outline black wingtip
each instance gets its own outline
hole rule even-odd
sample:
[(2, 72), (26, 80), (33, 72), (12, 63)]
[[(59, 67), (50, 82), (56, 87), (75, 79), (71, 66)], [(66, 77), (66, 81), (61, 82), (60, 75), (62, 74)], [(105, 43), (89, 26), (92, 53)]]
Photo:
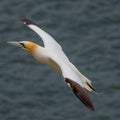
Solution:
[(91, 100), (87, 93), (79, 84), (74, 81), (67, 78), (65, 78), (65, 81), (70, 84), (71, 87), (74, 93), (81, 101), (84, 105), (93, 111), (95, 110)]
[(34, 24), (32, 20), (31, 22), (31, 20), (26, 18), (22, 18), (21, 21), (25, 24), (27, 25)]

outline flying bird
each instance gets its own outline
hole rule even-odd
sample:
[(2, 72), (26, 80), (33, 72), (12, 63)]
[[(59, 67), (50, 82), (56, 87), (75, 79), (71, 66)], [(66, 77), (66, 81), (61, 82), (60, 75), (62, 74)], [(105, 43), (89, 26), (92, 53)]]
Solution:
[(30, 53), (35, 59), (44, 64), (46, 64), (54, 69), (60, 73), (63, 77), (65, 81), (72, 90), (73, 92), (84, 105), (93, 111), (94, 111), (94, 107), (90, 97), (89, 96), (85, 90), (86, 89), (91, 92), (96, 92), (92, 85), (90, 80), (87, 78), (81, 73), (79, 71), (69, 60), (68, 58), (62, 49), (62, 47), (55, 41), (53, 37), (51, 37), (48, 33), (44, 31), (36, 24), (32, 21), (26, 18), (23, 18), (21, 21), (26, 25), (40, 36), (43, 41), (44, 45), (44, 47), (41, 46), (35, 43), (30, 41), (26, 41), (14, 42), (12, 41), (7, 43), (14, 45), (21, 48), (26, 51)]

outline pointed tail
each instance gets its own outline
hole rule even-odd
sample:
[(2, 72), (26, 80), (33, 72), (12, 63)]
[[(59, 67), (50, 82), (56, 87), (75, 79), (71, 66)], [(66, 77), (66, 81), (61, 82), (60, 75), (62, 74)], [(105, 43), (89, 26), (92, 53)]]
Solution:
[(71, 67), (73, 71), (75, 71), (82, 81), (83, 81), (85, 89), (89, 90), (89, 91), (97, 93), (95, 89), (93, 87), (90, 80), (81, 73), (80, 73), (76, 67), (71, 63), (68, 64), (71, 66)]
[(93, 88), (92, 84), (86, 81), (85, 83), (84, 81), (85, 88), (90, 91), (93, 92), (97, 93), (95, 89)]

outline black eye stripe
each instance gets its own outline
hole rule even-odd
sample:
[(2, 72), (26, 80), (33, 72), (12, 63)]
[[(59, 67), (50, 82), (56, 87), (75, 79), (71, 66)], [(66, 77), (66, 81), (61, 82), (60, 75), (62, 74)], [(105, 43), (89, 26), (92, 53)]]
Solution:
[(24, 43), (19, 43), (25, 48), (26, 48)]

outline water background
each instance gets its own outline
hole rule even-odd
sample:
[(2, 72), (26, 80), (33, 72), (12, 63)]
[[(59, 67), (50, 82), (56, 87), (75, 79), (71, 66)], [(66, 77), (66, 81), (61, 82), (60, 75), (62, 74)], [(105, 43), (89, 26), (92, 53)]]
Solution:
[[(120, 0), (8, 0), (1, 0), (0, 3), (0, 120), (120, 120)], [(63, 80), (62, 76), (50, 68), (37, 62), (31, 55), (13, 46), (6, 44), (7, 41), (15, 41), (28, 40), (33, 41), (39, 44), (43, 45), (42, 40), (32, 31), (25, 26), (19, 19), (26, 17), (31, 19), (38, 24), (46, 31), (51, 34), (60, 45), (61, 45), (71, 61), (82, 73), (92, 80), (94, 86), (100, 94), (98, 95), (90, 93), (89, 94), (91, 97), (95, 107), (95, 112), (92, 112), (85, 107), (73, 94), (67, 86)]]

